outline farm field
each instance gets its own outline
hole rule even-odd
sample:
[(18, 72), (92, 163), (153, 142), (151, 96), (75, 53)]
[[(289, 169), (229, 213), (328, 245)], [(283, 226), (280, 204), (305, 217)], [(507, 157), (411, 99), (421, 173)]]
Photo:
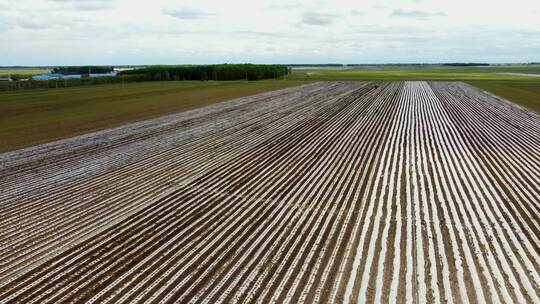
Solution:
[(468, 83), (497, 95), (534, 110), (540, 114), (540, 80), (530, 79), (529, 80), (509, 81), (486, 81), (482, 80), (476, 81), (468, 81)]
[(314, 83), (258, 94), (12, 152), (0, 154), (0, 257), (0, 299), (10, 303), (105, 302), (269, 302), (343, 303), (356, 302), (472, 302), (540, 302), (540, 115), (461, 82), (346, 82), (334, 81)]
[(540, 74), (540, 64), (522, 64), (502, 65), (480, 66), (454, 66), (442, 65), (400, 64), (379, 64), (369, 65), (357, 65), (338, 67), (308, 67), (296, 66), (292, 68), (296, 71), (305, 72), (314, 70), (333, 71), (366, 72), (370, 71), (377, 72), (421, 72), (444, 73), (448, 72), (467, 73), (507, 73), (530, 74)]
[(338, 80), (345, 81), (463, 81), (496, 95), (501, 96), (514, 102), (540, 113), (540, 69), (539, 65), (474, 67), (458, 67), (402, 65), (397, 66), (387, 65), (380, 65), (376, 66), (363, 66), (340, 69), (333, 68), (317, 69), (310, 69), (294, 68), (290, 79), (302, 79), (314, 81), (334, 81)]
[(436, 80), (449, 81), (462, 81), (485, 80), (497, 81), (510, 80), (530, 80), (532, 77), (537, 78), (536, 70), (533, 72), (529, 72), (531, 76), (525, 73), (496, 72), (496, 70), (488, 70), (488, 68), (480, 69), (449, 69), (438, 70), (426, 69), (406, 70), (366, 70), (346, 69), (334, 70), (330, 69), (314, 70), (295, 70), (292, 74), (292, 78), (302, 79), (329, 80), (358, 80), (371, 81), (375, 80), (384, 81), (400, 81), (404, 80), (417, 81), (432, 81)]
[(4, 77), (10, 75), (31, 76), (48, 73), (52, 71), (51, 70), (50, 68), (24, 68), (20, 67), (22, 68), (0, 68), (0, 77)]
[(103, 129), (199, 107), (226, 100), (306, 83), (302, 80), (266, 80), (253, 82), (241, 81), (204, 82), (196, 81), (168, 82), (150, 82), (100, 85), (58, 89), (46, 89), (0, 93), (0, 152), (4, 152)]

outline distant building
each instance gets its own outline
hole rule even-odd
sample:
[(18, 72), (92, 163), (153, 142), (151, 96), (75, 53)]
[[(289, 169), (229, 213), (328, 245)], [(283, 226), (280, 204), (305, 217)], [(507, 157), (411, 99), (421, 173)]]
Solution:
[(116, 77), (118, 73), (115, 71), (107, 73), (93, 73), (89, 74), (89, 77), (93, 78), (96, 77)]
[(117, 72), (110, 72), (108, 73), (102, 73), (80, 74), (69, 74), (67, 75), (59, 73), (53, 73), (38, 75), (32, 77), (33, 80), (44, 80), (65, 79), (79, 79), (85, 77), (95, 78), (100, 77), (113, 77), (117, 76)]
[(33, 80), (51, 80), (58, 79), (62, 78), (63, 74), (54, 73), (50, 73), (48, 74), (44, 74), (33, 76), (32, 77)]
[(82, 78), (82, 75), (74, 74), (70, 75), (66, 75), (62, 74), (63, 75), (59, 78), (66, 79), (77, 79)]
[(133, 70), (136, 68), (132, 67), (115, 67), (114, 70), (116, 72), (120, 72)]

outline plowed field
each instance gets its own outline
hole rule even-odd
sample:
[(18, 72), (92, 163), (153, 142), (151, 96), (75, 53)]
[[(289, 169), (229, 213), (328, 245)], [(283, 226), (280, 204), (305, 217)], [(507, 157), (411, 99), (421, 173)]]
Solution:
[(425, 303), (442, 302), (540, 302), (540, 116), (468, 85), (455, 82), (321, 82), (228, 101), (211, 106), (0, 155), (0, 302), (38, 303), (61, 302), (306, 302), (310, 303), (373, 302)]

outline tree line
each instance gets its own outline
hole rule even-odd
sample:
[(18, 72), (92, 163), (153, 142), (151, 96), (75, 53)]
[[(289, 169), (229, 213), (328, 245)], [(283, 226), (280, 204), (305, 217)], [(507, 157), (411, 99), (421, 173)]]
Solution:
[[(255, 80), (279, 78), (284, 76), (290, 73), (290, 69), (284, 65), (231, 64), (219, 64), (217, 65), (170, 66), (155, 66), (125, 71), (122, 72), (115, 77), (106, 77), (90, 78), (86, 77), (80, 78), (37, 80), (28, 79), (20, 80), (16, 77), (12, 77), (13, 81), (0, 81), (0, 91), (11, 91), (32, 89), (61, 88), (88, 85), (113, 83), (151, 81), (198, 80), (202, 81), (211, 80)], [(78, 74), (82, 72), (88, 73), (89, 67), (66, 67), (62, 68), (55, 68), (52, 72), (66, 74)], [(90, 67), (92, 73), (106, 73), (110, 67)]]
[(115, 70), (113, 69), (115, 68), (108, 66), (69, 66), (65, 67), (57, 67), (53, 68), (53, 73), (57, 73), (66, 75), (83, 74), (83, 75), (92, 73), (95, 74), (102, 74), (109, 73)]
[(486, 63), (444, 63), (443, 66), (461, 67), (467, 67), (484, 66), (490, 66), (490, 64)]
[(89, 85), (107, 84), (127, 82), (137, 82), (146, 81), (145, 77), (138, 75), (128, 75), (120, 77), (107, 77), (87, 78), (89, 77), (65, 79), (36, 80), (6, 81), (0, 82), (0, 91), (12, 91), (36, 89), (61, 88), (73, 87)]
[(318, 67), (342, 67), (345, 65), (343, 64), (332, 63), (329, 63), (325, 64), (288, 64), (287, 66), (291, 67), (295, 67), (299, 68), (304, 67), (313, 67), (311, 68)]
[(218, 81), (227, 80), (256, 80), (278, 78), (287, 75), (290, 71), (288, 67), (284, 65), (270, 65), (248, 64), (219, 64), (215, 65), (204, 65), (182, 66), (156, 66), (120, 72), (121, 75), (138, 75), (143, 77), (150, 81), (186, 80), (214, 80)]

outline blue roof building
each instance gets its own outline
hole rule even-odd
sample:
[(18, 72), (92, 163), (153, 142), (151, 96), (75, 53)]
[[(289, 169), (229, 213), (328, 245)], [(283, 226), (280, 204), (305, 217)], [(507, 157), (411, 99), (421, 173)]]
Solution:
[(33, 80), (50, 80), (62, 78), (63, 74), (59, 74), (51, 73), (49, 74), (45, 74), (33, 76), (32, 77)]
[(89, 77), (93, 78), (94, 77), (115, 77), (117, 76), (117, 72), (110, 72), (108, 73), (93, 73), (89, 74)]
[[(33, 76), (32, 79), (35, 80), (45, 80), (64, 79), (79, 79), (83, 77), (83, 75), (81, 74), (67, 74), (67, 75), (59, 73), (48, 73), (50, 74), (45, 74)], [(117, 76), (117, 72), (111, 72), (109, 73), (95, 73), (87, 74), (87, 76), (91, 78), (102, 77), (115, 77)]]

